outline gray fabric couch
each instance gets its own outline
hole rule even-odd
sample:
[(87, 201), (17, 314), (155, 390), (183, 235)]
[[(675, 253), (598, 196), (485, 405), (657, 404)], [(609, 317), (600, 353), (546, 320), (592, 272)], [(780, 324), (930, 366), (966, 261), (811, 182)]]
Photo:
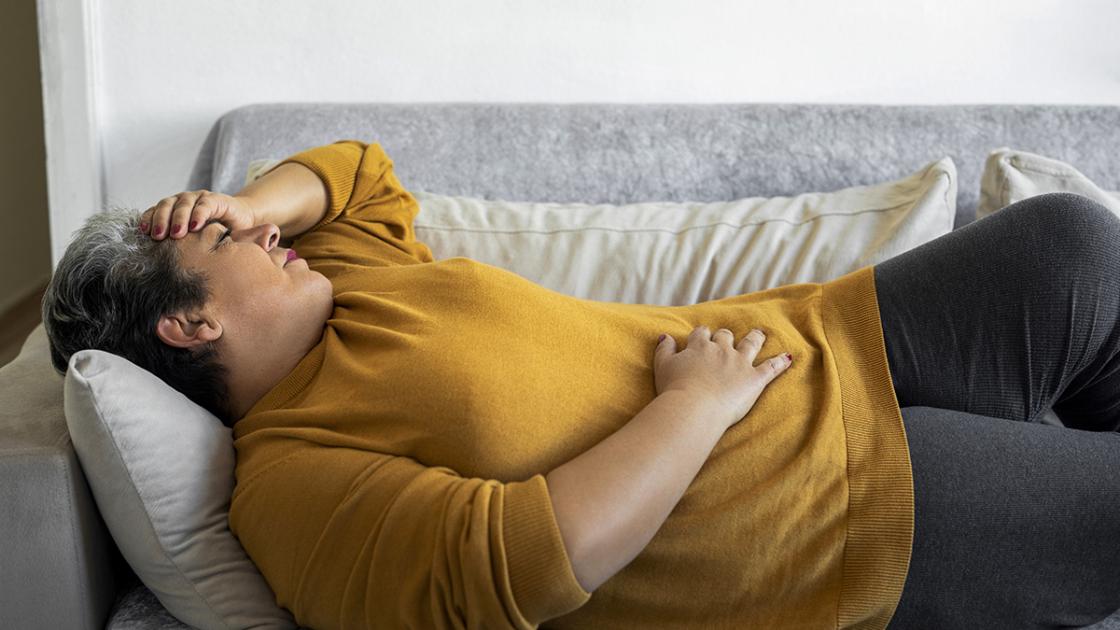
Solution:
[[(1106, 189), (1120, 190), (1120, 106), (902, 106), (767, 104), (664, 105), (591, 104), (265, 104), (242, 107), (225, 114), (211, 128), (184, 189), (206, 188), (234, 194), (241, 186), (250, 159), (278, 157), (344, 137), (379, 141), (393, 160), (404, 186), (417, 190), (505, 199), (618, 203), (647, 200), (706, 201), (829, 190), (899, 178), (936, 158), (951, 155), (960, 173), (956, 228), (974, 220), (983, 161), (990, 150), (1005, 145), (1069, 161)], [(42, 325), (29, 336), (19, 357), (0, 372), (0, 628), (185, 628), (167, 613), (124, 563), (98, 512), (69, 439), (62, 408), (63, 379), (51, 369)], [(1120, 630), (1120, 614), (1093, 627)]]

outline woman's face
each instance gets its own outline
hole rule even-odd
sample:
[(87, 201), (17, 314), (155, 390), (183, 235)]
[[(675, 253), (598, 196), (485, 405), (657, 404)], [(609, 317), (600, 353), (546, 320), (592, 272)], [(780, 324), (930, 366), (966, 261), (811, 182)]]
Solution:
[(289, 339), (303, 339), (313, 332), (320, 333), (333, 304), (330, 281), (324, 275), (310, 269), (303, 258), (287, 259), (291, 249), (278, 247), (279, 229), (274, 224), (264, 224), (245, 229), (232, 231), (220, 223), (212, 222), (180, 238), (168, 238), (165, 242), (179, 248), (181, 265), (193, 271), (205, 273), (211, 295), (206, 307), (208, 314), (220, 324), (222, 337), (250, 343), (259, 348), (280, 344)]

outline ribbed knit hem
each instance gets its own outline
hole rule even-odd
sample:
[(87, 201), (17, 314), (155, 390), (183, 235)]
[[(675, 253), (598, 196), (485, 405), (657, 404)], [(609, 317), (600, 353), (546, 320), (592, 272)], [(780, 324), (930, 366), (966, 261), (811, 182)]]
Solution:
[(509, 569), (510, 587), (521, 614), (531, 624), (536, 625), (579, 608), (590, 599), (591, 594), (582, 588), (575, 576), (554, 515), (545, 477), (540, 473), (525, 481), (506, 483), (504, 492), (502, 532)]
[(292, 155), (280, 163), (298, 163), (314, 171), (324, 183), (329, 193), (329, 208), (320, 221), (307, 231), (313, 231), (335, 220), (349, 202), (360, 168), (373, 168), (378, 179), (384, 171), (384, 163), (390, 160), (378, 143), (367, 145), (358, 141), (346, 140), (331, 144), (317, 147)]
[(848, 524), (838, 616), (838, 628), (885, 629), (899, 603), (908, 571), (914, 527), (914, 505), (912, 471), (904, 425), (889, 370), (875, 290), (873, 266), (867, 266), (822, 284), (822, 313), (824, 328), (837, 363), (847, 444), (847, 472), (849, 488)]

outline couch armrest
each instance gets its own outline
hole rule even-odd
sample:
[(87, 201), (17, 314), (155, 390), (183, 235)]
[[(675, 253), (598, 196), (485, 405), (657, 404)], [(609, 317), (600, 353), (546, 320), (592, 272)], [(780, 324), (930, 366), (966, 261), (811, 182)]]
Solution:
[(29, 336), (17, 358), (0, 370), (0, 507), (0, 599), (0, 628), (31, 627), (103, 629), (116, 589), (113, 566), (114, 544), (99, 514), (69, 437), (63, 410), (63, 377), (52, 369), (44, 326), (40, 324)]

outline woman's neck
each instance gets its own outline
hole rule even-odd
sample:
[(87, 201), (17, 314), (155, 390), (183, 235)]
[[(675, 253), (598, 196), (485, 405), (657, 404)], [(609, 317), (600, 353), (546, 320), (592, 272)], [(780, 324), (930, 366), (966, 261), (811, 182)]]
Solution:
[(317, 325), (304, 327), (298, 334), (284, 335), (285, 343), (262, 344), (253, 342), (245, 343), (233, 343), (222, 349), (230, 375), (228, 383), (230, 399), (230, 410), (235, 421), (244, 417), (253, 406), (290, 374), (311, 349), (321, 341), (325, 327), (326, 316)]

